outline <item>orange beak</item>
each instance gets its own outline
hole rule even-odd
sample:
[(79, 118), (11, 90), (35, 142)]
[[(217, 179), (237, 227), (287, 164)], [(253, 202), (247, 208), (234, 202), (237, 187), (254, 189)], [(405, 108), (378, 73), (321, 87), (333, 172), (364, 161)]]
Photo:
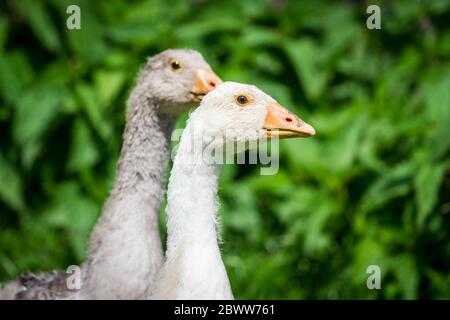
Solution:
[(194, 96), (194, 100), (198, 102), (201, 101), (202, 97), (212, 90), (217, 86), (223, 82), (212, 70), (206, 69), (197, 69), (195, 72), (195, 84), (190, 93)]
[(265, 121), (264, 128), (266, 131), (266, 138), (276, 138), (283, 139), (281, 138), (302, 137), (309, 137), (315, 135), (315, 129), (310, 125), (291, 113), (285, 108), (276, 102), (275, 102), (268, 105), (268, 113)]

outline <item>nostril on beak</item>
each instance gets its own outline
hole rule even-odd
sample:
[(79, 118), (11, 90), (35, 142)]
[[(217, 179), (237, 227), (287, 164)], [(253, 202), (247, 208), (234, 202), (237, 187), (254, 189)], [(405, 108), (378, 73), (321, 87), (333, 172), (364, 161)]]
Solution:
[(284, 119), (288, 122), (292, 122), (293, 121), (292, 118), (287, 117)]
[(210, 91), (215, 89), (217, 87), (222, 83), (221, 79), (211, 70), (207, 69), (197, 69), (194, 73), (194, 86), (191, 91), (195, 92), (196, 93), (205, 95), (206, 94)]

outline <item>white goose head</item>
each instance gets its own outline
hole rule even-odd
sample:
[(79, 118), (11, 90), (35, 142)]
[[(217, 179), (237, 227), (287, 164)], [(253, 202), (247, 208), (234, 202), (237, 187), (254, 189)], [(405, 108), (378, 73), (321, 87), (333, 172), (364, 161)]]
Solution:
[(225, 82), (209, 93), (204, 97), (199, 107), (195, 112), (194, 119), (202, 123), (204, 140), (214, 144), (219, 144), (224, 142), (224, 137), (226, 142), (247, 142), (257, 140), (264, 138), (276, 138), (309, 137), (315, 134), (314, 128), (290, 112), (270, 96), (256, 87), (252, 85), (230, 82)]

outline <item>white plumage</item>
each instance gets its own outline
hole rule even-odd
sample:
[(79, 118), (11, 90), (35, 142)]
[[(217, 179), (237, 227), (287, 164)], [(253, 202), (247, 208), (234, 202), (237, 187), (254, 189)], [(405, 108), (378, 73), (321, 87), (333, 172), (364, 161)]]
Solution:
[[(168, 188), (167, 223), (168, 232), (166, 260), (152, 290), (151, 299), (234, 299), (218, 244), (218, 212), (219, 202), (217, 196), (218, 183), (221, 167), (206, 150), (216, 147), (223, 146), (224, 142), (241, 143), (261, 139), (277, 129), (283, 130), (277, 135), (281, 137), (296, 136), (309, 136), (314, 134), (314, 129), (299, 119), (275, 102), (275, 100), (254, 86), (229, 82), (225, 82), (205, 96), (199, 108), (192, 113), (184, 131), (175, 157)], [(246, 99), (248, 103), (239, 104)]]

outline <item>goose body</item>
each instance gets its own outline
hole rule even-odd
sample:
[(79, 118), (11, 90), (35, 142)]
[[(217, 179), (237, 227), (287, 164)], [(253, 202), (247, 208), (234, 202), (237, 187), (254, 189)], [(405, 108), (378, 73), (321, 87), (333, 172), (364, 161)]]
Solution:
[(221, 164), (216, 162), (213, 154), (204, 150), (219, 150), (226, 143), (244, 144), (249, 141), (276, 136), (281, 138), (295, 136), (310, 136), (314, 134), (314, 129), (279, 105), (270, 96), (253, 86), (230, 82), (225, 82), (205, 96), (200, 106), (191, 115), (181, 138), (169, 180), (167, 206), (167, 227), (168, 233), (166, 259), (154, 285), (149, 299), (233, 299), (230, 283), (222, 260), (218, 240), (218, 213), (219, 201), (217, 195)]
[[(81, 289), (77, 291), (68, 290), (66, 285), (55, 287), (54, 283), (64, 283), (67, 276), (65, 272), (49, 272), (34, 277), (24, 276), (6, 286), (0, 293), (0, 297), (28, 299), (45, 298), (104, 299), (142, 299), (148, 294), (155, 277), (163, 262), (163, 254), (159, 231), (159, 210), (162, 194), (164, 173), (167, 166), (170, 153), (170, 136), (178, 115), (197, 103), (202, 96), (221, 82), (198, 52), (187, 49), (165, 51), (149, 59), (141, 73), (127, 103), (127, 118), (114, 186), (110, 195), (104, 206), (101, 216), (91, 235), (87, 260), (81, 265)], [(15, 288), (19, 288), (20, 294), (14, 294)]]

